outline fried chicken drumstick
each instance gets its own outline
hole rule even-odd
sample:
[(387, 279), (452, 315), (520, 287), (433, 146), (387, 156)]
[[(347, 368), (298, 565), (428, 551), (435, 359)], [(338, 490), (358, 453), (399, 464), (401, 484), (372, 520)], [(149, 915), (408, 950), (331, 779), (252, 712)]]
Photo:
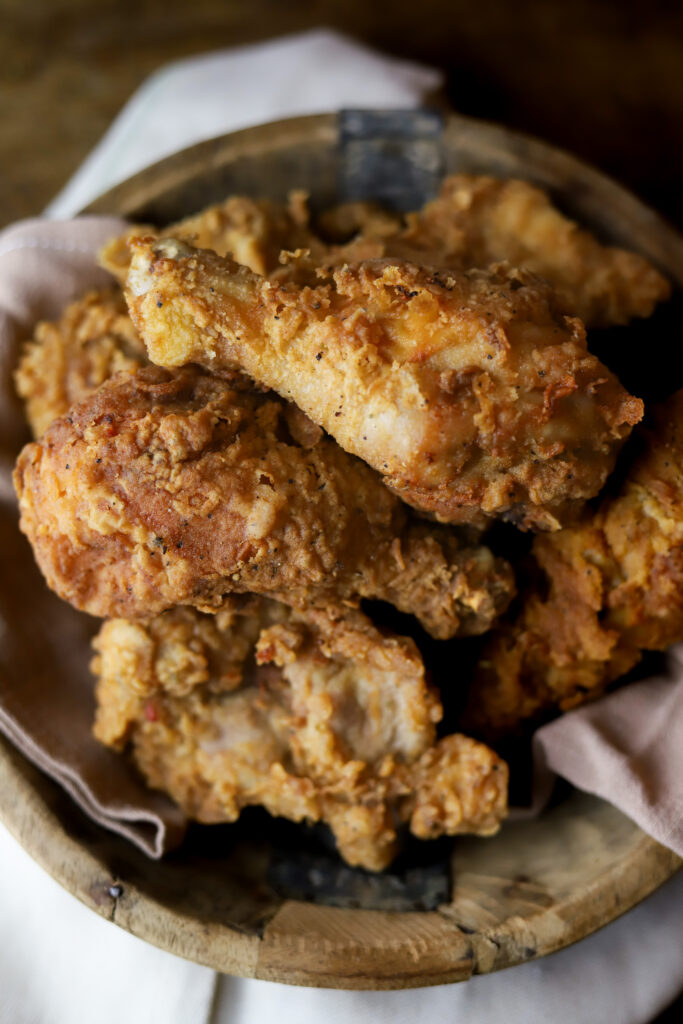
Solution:
[(464, 546), (451, 530), (410, 520), (405, 508), (366, 464), (348, 455), (298, 410), (274, 395), (255, 392), (240, 374), (227, 381), (194, 369), (172, 373), (153, 367), (112, 379), (50, 426), (41, 441), (24, 448), (14, 475), (21, 511), (21, 523), (50, 587), (78, 608), (103, 617), (147, 618), (178, 603), (216, 609), (230, 591), (281, 594), (289, 604), (376, 596), (416, 615), (435, 638), (484, 632), (508, 603), (513, 589), (511, 569), (483, 546)]
[(302, 614), (267, 599), (255, 599), (242, 608), (229, 606), (213, 617), (188, 609), (175, 609), (145, 624), (116, 619), (104, 624), (95, 642), (98, 708), (95, 733), (102, 742), (120, 749), (130, 743), (134, 760), (151, 786), (168, 792), (189, 817), (206, 823), (235, 821), (245, 805), (261, 804), (272, 814), (296, 820), (325, 821), (333, 830), (341, 855), (351, 864), (381, 871), (396, 854), (398, 823), (405, 822), (420, 839), (466, 832), (488, 835), (496, 831), (506, 810), (507, 767), (484, 745), (457, 733), (436, 742), (435, 725), (442, 713), (437, 695), (426, 686), (421, 658), (411, 640), (380, 635), (361, 613), (330, 609)]
[(484, 736), (495, 737), (516, 731), (524, 720), (537, 717), (554, 708), (565, 710), (596, 697), (640, 660), (642, 650), (662, 650), (683, 639), (683, 390), (656, 409), (651, 428), (639, 430), (642, 450), (616, 497), (605, 498), (597, 513), (578, 525), (553, 534), (535, 538), (532, 551), (541, 579), (524, 594), (521, 612), (514, 621), (501, 625), (493, 634), (481, 658), (462, 725)]
[(447, 522), (484, 524), (488, 517), (504, 517), (531, 529), (556, 529), (567, 512), (601, 488), (630, 429), (642, 416), (642, 403), (628, 394), (609, 370), (587, 351), (582, 324), (557, 314), (549, 288), (514, 270), (442, 276), (410, 264), (374, 261), (338, 268), (331, 279), (313, 288), (272, 282), (231, 261), (171, 239), (133, 241), (134, 254), (126, 294), (133, 319), (154, 363), (174, 367), (193, 361), (211, 369), (235, 367), (294, 402), (346, 449), (371, 464), (404, 501)]

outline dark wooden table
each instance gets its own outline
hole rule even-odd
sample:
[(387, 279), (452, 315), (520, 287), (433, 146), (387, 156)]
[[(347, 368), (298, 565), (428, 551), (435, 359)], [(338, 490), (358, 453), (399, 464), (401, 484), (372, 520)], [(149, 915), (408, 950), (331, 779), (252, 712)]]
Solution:
[(577, 152), (627, 184), (683, 226), (683, 131), (683, 5), (660, 0), (607, 2), (599, 0), (518, 0), (513, 4), (498, 0), (401, 0), (385, 5), (359, 0), (191, 0), (0, 0), (0, 224), (38, 212), (72, 173), (140, 82), (160, 64), (179, 57), (319, 25), (333, 25), (389, 52), (439, 65), (447, 74), (449, 99), (458, 111), (504, 122)]
[[(129, 96), (152, 70), (172, 59), (320, 25), (335, 26), (387, 52), (435, 64), (446, 72), (448, 98), (457, 111), (505, 123), (571, 150), (620, 179), (683, 229), (683, 5), (660, 0), (608, 2), (597, 0), (518, 0), (514, 4), (500, 0), (402, 0), (389, 4), (372, 4), (364, 0), (248, 0), (97, 0), (0, 0), (0, 225), (38, 213), (74, 171)], [(680, 1020), (682, 1001), (661, 1017), (659, 1022)]]

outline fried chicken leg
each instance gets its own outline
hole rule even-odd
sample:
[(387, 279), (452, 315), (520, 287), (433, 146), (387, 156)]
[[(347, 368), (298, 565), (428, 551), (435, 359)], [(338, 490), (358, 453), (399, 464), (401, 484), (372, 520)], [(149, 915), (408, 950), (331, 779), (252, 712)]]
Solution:
[(426, 686), (421, 658), (411, 640), (380, 635), (362, 614), (345, 610), (301, 614), (263, 598), (240, 609), (228, 608), (211, 617), (189, 609), (172, 610), (146, 624), (115, 620), (105, 623), (95, 641), (98, 709), (94, 734), (103, 742), (121, 749), (130, 743), (133, 757), (149, 784), (170, 794), (188, 816), (209, 823), (236, 820), (244, 806), (261, 803), (272, 815), (329, 823), (345, 860), (374, 871), (386, 867), (396, 852), (396, 826), (403, 821), (421, 838), (466, 832), (488, 835), (496, 831), (506, 809), (507, 766), (485, 746), (459, 734), (435, 742), (435, 725), (442, 713), (436, 693)]
[(642, 415), (642, 403), (626, 393), (614, 376), (587, 351), (582, 324), (556, 314), (548, 288), (510, 270), (444, 277), (409, 264), (378, 261), (338, 268), (330, 281), (313, 288), (267, 281), (233, 262), (173, 240), (136, 240), (126, 294), (132, 315), (154, 363), (173, 367), (194, 361), (212, 369), (238, 365), (254, 379), (292, 400), (346, 449), (369, 462), (404, 501), (447, 522), (484, 524), (488, 517), (505, 517), (524, 527), (555, 530), (570, 509), (599, 490), (613, 466), (619, 446)]
[(416, 615), (435, 638), (484, 632), (509, 601), (514, 586), (509, 566), (482, 546), (465, 547), (451, 530), (409, 520), (406, 509), (366, 464), (347, 454), (299, 411), (276, 396), (255, 392), (240, 374), (228, 381), (191, 369), (172, 374), (153, 367), (113, 379), (50, 426), (41, 442), (26, 446), (19, 458), (14, 478), (21, 507), (21, 523), (49, 585), (78, 608), (103, 617), (147, 618), (178, 603), (217, 609), (228, 592), (280, 593), (289, 604), (376, 596)]
[(552, 708), (565, 710), (596, 697), (637, 663), (643, 650), (661, 650), (683, 639), (683, 391), (679, 391), (655, 412), (652, 429), (639, 431), (643, 452), (634, 463), (618, 495), (604, 500), (597, 513), (580, 524), (550, 536), (537, 537), (531, 550), (540, 574), (524, 596), (520, 616), (495, 630), (480, 661), (463, 724), (484, 736), (498, 736), (515, 731), (523, 720), (541, 716)]

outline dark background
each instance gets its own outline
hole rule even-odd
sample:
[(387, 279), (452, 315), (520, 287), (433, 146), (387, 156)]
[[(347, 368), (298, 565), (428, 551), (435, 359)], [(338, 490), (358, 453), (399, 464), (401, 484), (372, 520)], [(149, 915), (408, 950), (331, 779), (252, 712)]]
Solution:
[(402, 0), (384, 4), (369, 0), (222, 0), (0, 0), (0, 224), (38, 212), (72, 173), (135, 88), (159, 64), (178, 57), (320, 25), (336, 26), (385, 51), (439, 65), (447, 74), (449, 99), (457, 111), (507, 123), (577, 152), (627, 184), (683, 227), (683, 3), (646, 0), (613, 2), (542, 0)]
[[(337, 27), (387, 52), (437, 65), (447, 73), (447, 98), (458, 112), (502, 122), (571, 150), (626, 184), (683, 229), (683, 3), (627, 0), (619, 2), (540, 0), (404, 0), (384, 4), (369, 0), (253, 0), (246, 2), (211, 0), (0, 0), (0, 225), (39, 212), (74, 171), (130, 95), (153, 69), (175, 58), (322, 25)], [(683, 1019), (683, 1000), (659, 1019), (661, 1024)]]

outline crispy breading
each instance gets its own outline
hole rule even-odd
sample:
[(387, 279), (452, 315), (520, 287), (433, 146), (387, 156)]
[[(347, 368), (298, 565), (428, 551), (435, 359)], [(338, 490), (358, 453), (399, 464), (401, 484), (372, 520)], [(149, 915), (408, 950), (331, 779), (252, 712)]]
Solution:
[(532, 554), (540, 573), (524, 595), (520, 615), (495, 631), (484, 652), (472, 688), (464, 724), (482, 735), (498, 736), (515, 731), (524, 720), (544, 715), (553, 709), (567, 710), (601, 694), (640, 660), (642, 650), (661, 650), (683, 639), (683, 391), (679, 391), (654, 412), (652, 427), (639, 430), (641, 450), (617, 496), (606, 498), (597, 512), (575, 527), (534, 539)]
[(25, 343), (15, 375), (15, 387), (26, 404), (26, 415), (35, 438), (41, 436), (52, 421), (67, 412), (71, 405), (92, 392), (115, 373), (136, 368), (148, 362), (145, 349), (130, 319), (122, 293), (117, 288), (91, 292), (67, 306), (59, 321), (38, 323), (32, 340)]
[[(324, 211), (317, 217), (316, 232), (311, 228), (305, 193), (293, 193), (287, 205), (236, 196), (165, 229), (164, 233), (231, 257), (260, 274), (311, 282), (317, 266), (333, 267), (366, 259), (386, 257), (454, 270), (482, 269), (501, 262), (531, 271), (552, 285), (560, 310), (581, 319), (589, 328), (625, 324), (634, 318), (650, 316), (657, 304), (670, 298), (671, 286), (665, 277), (640, 254), (601, 244), (593, 234), (559, 212), (545, 191), (525, 181), (481, 175), (457, 174), (444, 179), (438, 197), (404, 218), (372, 202), (348, 202)], [(132, 236), (160, 232), (139, 225), (104, 248), (100, 262), (124, 284), (130, 258), (127, 242)], [(284, 271), (277, 268), (280, 250), (309, 250), (308, 258)]]
[(378, 597), (416, 615), (436, 638), (484, 632), (508, 603), (514, 587), (510, 567), (483, 546), (465, 546), (453, 531), (411, 520), (404, 507), (365, 463), (347, 454), (299, 411), (273, 394), (258, 393), (240, 374), (226, 381), (195, 368), (173, 373), (152, 367), (112, 379), (50, 426), (41, 442), (26, 446), (19, 458), (14, 476), (21, 509), (21, 523), (50, 587), (77, 607), (103, 617), (147, 618), (178, 603), (218, 609), (228, 592), (280, 593), (288, 603)]
[(95, 642), (98, 708), (95, 733), (101, 741), (120, 749), (130, 744), (134, 760), (150, 785), (168, 792), (189, 817), (208, 823), (236, 820), (244, 806), (261, 803), (270, 813), (297, 820), (326, 821), (334, 833), (340, 853), (351, 864), (378, 871), (387, 866), (397, 850), (396, 826), (403, 821), (421, 838), (468, 832), (486, 835), (495, 832), (506, 810), (507, 768), (487, 747), (459, 734), (436, 742), (435, 725), (442, 715), (437, 695), (425, 682), (422, 660), (411, 640), (380, 634), (362, 614), (338, 608), (321, 612), (299, 613), (264, 598), (208, 616), (190, 609), (175, 609), (145, 624), (116, 619), (104, 624)]
[[(240, 196), (233, 196), (194, 215), (186, 218), (164, 229), (164, 234), (172, 234), (202, 248), (210, 249), (221, 255), (230, 255), (237, 263), (245, 265), (258, 274), (265, 275), (278, 268), (280, 251), (316, 246), (322, 253), (323, 247), (309, 229), (305, 192), (292, 192), (288, 205)], [(130, 263), (129, 240), (141, 234), (150, 235), (158, 234), (159, 230), (148, 225), (132, 225), (124, 234), (109, 241), (100, 251), (98, 260), (101, 266), (108, 271), (123, 285), (126, 279)]]
[[(418, 211), (406, 215), (406, 224), (397, 216), (371, 203), (345, 203), (318, 217), (325, 236), (338, 244), (312, 244), (308, 262), (309, 278), (316, 265), (338, 266), (363, 259), (386, 257), (460, 271), (502, 263), (533, 272), (552, 286), (559, 308), (568, 315), (578, 317), (590, 328), (625, 324), (636, 317), (649, 317), (657, 304), (670, 298), (671, 286), (665, 277), (641, 255), (600, 243), (593, 234), (565, 216), (554, 206), (546, 192), (522, 180), (502, 180), (489, 176), (460, 174), (444, 178), (439, 196)], [(294, 278), (305, 280), (299, 269)]]
[(560, 308), (567, 314), (579, 317), (589, 327), (602, 327), (626, 323), (635, 317), (649, 317), (658, 303), (670, 298), (671, 288), (667, 279), (641, 256), (615, 247), (603, 245), (589, 232), (558, 212), (544, 191), (521, 180), (500, 180), (492, 177), (461, 174), (445, 178), (439, 196), (419, 212), (408, 216), (408, 228), (388, 241), (387, 255), (402, 254), (418, 262), (459, 268), (482, 267), (502, 261), (537, 274), (553, 286)]
[(612, 468), (622, 441), (642, 415), (642, 406), (587, 349), (582, 324), (555, 312), (550, 289), (520, 273), (504, 270), (444, 276), (408, 264), (374, 261), (336, 269), (332, 279), (314, 288), (276, 284), (206, 250), (196, 250), (176, 240), (134, 240), (134, 254), (126, 292), (132, 316), (154, 363), (173, 367), (193, 361), (209, 368), (240, 366), (254, 379), (292, 400), (346, 449), (371, 464), (404, 501), (447, 522), (484, 524), (489, 517), (502, 517), (528, 528), (554, 529), (577, 504), (598, 492)]

